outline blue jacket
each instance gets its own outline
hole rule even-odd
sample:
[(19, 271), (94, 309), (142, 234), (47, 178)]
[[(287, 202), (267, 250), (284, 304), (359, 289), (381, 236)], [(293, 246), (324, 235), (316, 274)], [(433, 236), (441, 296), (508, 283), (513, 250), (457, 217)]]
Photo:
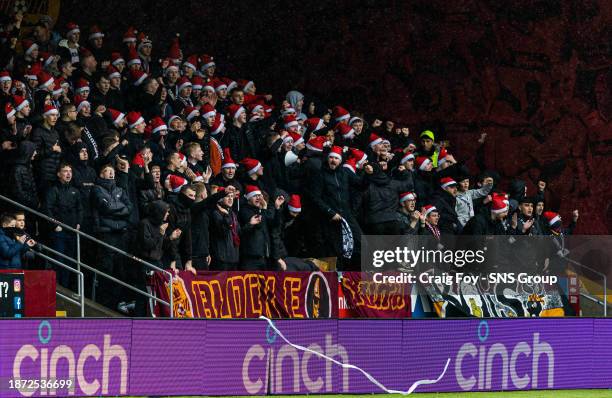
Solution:
[(21, 259), (21, 255), (28, 250), (28, 246), (23, 244), (8, 236), (4, 232), (0, 227), (0, 269), (13, 268), (22, 268)]

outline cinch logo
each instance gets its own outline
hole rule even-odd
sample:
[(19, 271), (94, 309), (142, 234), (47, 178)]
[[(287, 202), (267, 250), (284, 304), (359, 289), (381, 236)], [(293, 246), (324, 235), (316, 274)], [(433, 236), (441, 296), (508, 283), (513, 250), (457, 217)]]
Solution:
[[(509, 351), (503, 343), (495, 343), (489, 346), (484, 344), (477, 346), (471, 343), (464, 344), (459, 350), (455, 359), (455, 374), (458, 385), (467, 392), (474, 389), (483, 390), (492, 390), (492, 376), (495, 364), (501, 367), (501, 386), (503, 390), (508, 389), (508, 378), (516, 389), (534, 388), (554, 388), (554, 367), (555, 363), (554, 352), (550, 344), (540, 340), (540, 333), (533, 333), (531, 342), (519, 342)], [(487, 321), (482, 321), (478, 328), (478, 338), (483, 343), (488, 339), (489, 329)], [(543, 375), (546, 387), (539, 385), (539, 367), (541, 360), (545, 360), (547, 365), (547, 374)], [(526, 365), (532, 371), (520, 375), (516, 368), (519, 362), (523, 363), (523, 369)], [(485, 325), (485, 333), (480, 333)]]
[[(38, 337), (43, 346), (38, 348), (32, 344), (24, 345), (17, 351), (13, 363), (13, 380), (27, 379), (48, 380), (72, 380), (71, 386), (68, 390), (69, 395), (75, 395), (75, 385), (78, 385), (82, 395), (108, 394), (111, 363), (115, 366), (120, 365), (120, 373), (119, 394), (127, 394), (128, 368), (128, 356), (125, 349), (119, 345), (112, 345), (110, 334), (104, 334), (101, 349), (95, 344), (88, 344), (79, 352), (75, 353), (69, 345), (60, 345), (53, 347), (50, 343), (52, 335), (51, 324), (47, 321), (42, 321), (38, 329)], [(22, 376), (21, 371), (22, 366), (29, 361), (34, 363), (36, 367), (40, 366), (40, 372), (35, 375)], [(68, 374), (56, 374), (59, 361), (68, 365)], [(22, 396), (33, 396), (37, 390), (31, 389), (26, 387), (19, 390)], [(40, 389), (40, 395), (56, 395), (56, 389)], [(89, 374), (101, 375), (101, 378), (89, 376), (86, 380), (85, 373), (86, 367)]]
[[(250, 347), (244, 357), (242, 369), (242, 376), (244, 387), (249, 394), (258, 394), (269, 385), (270, 389), (269, 393), (278, 394), (284, 392), (301, 393), (300, 384), (301, 382), (310, 393), (317, 393), (322, 391), (329, 392), (333, 391), (332, 367), (338, 366), (309, 352), (302, 352), (287, 344), (275, 347), (271, 344), (276, 340), (276, 334), (270, 336), (270, 328), (268, 328), (267, 335), (271, 347), (266, 350), (262, 345), (257, 344)], [(349, 357), (345, 348), (338, 344), (333, 344), (331, 334), (325, 334), (325, 350), (317, 343), (309, 344), (307, 348), (338, 360), (343, 363), (349, 363)], [(347, 368), (343, 368), (342, 377), (342, 390), (347, 393), (349, 387), (349, 376)], [(254, 379), (251, 375), (253, 369), (265, 369), (265, 381), (260, 376)], [(293, 377), (288, 380), (283, 380), (283, 372), (290, 368)], [(323, 369), (324, 362), (324, 372), (314, 375), (309, 373), (309, 363), (312, 374), (314, 368)]]

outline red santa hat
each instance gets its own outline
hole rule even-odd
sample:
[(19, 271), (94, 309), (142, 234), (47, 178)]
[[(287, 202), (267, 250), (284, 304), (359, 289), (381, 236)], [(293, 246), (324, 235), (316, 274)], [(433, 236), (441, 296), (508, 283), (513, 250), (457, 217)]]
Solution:
[(497, 214), (501, 213), (506, 212), (509, 210), (509, 202), (505, 195), (496, 194), (492, 195), (491, 213)]
[(301, 211), (301, 199), (299, 195), (297, 194), (292, 194), (288, 202), (288, 210), (295, 213), (300, 213)]
[(130, 70), (130, 77), (134, 86), (138, 86), (143, 83), (143, 81), (149, 76), (144, 71), (140, 70)]
[(383, 143), (383, 139), (375, 133), (371, 133), (369, 139), (369, 144), (370, 148), (375, 148), (373, 147), (377, 145)]
[(406, 152), (401, 159), (400, 164), (406, 163), (407, 162), (411, 160), (415, 160), (415, 157), (413, 153), (409, 152)]
[(183, 67), (187, 67), (195, 71), (197, 70), (198, 60), (198, 56), (196, 55), (190, 55), (183, 63)]
[(222, 168), (237, 168), (238, 164), (232, 159), (231, 154), (229, 148), (225, 148), (223, 151), (223, 155)]
[(51, 105), (45, 105), (44, 108), (43, 112), (43, 116), (48, 116), (54, 114), (59, 115), (59, 112), (55, 106)]
[(137, 31), (134, 27), (130, 26), (124, 34), (123, 37), (123, 43), (136, 43), (137, 39)]
[(237, 120), (241, 114), (246, 112), (245, 108), (243, 106), (235, 104), (232, 104), (227, 107), (228, 116), (233, 120)]
[(409, 200), (416, 200), (417, 196), (414, 192), (405, 192), (400, 194), (400, 203), (402, 203)]
[(125, 117), (125, 114), (115, 109), (109, 107), (108, 111), (111, 117), (113, 123), (116, 127)]
[(338, 123), (334, 129), (336, 133), (341, 134), (344, 139), (350, 139), (354, 138), (355, 134), (355, 133), (354, 129), (347, 124), (339, 123)]
[(129, 66), (135, 64), (142, 64), (142, 62), (135, 48), (130, 48), (129, 52), (128, 57), (127, 65)]
[(196, 117), (200, 116), (200, 113), (198, 108), (191, 106), (187, 106), (184, 110), (184, 111), (187, 121), (190, 121)]
[(292, 135), (287, 132), (286, 136), (283, 139), (283, 144), (290, 142), (293, 143), (294, 141), (294, 139)]
[(77, 83), (75, 88), (75, 92), (78, 94), (80, 94), (84, 92), (84, 91), (88, 91), (90, 90), (89, 83), (86, 79), (80, 78)]
[(212, 126), (211, 127), (211, 135), (216, 135), (224, 131), (225, 131), (224, 120), (223, 122), (222, 115), (218, 113), (215, 115), (215, 119)]
[(202, 117), (207, 118), (216, 115), (216, 111), (214, 107), (208, 103), (201, 105), (200, 112), (202, 116)]
[(203, 85), (202, 90), (206, 91), (215, 92), (215, 88), (214, 87), (212, 81), (208, 81), (210, 82), (207, 82)]
[(187, 87), (192, 87), (192, 84), (190, 80), (185, 76), (184, 76), (180, 78), (178, 82), (178, 89), (179, 91)]
[(27, 71), (25, 72), (24, 77), (31, 80), (37, 80), (37, 75), (43, 68), (42, 69), (42, 64), (39, 62), (37, 62), (32, 65), (28, 67)]
[(355, 116), (350, 118), (348, 123), (351, 127), (352, 125), (352, 124), (358, 121), (364, 122), (363, 121), (363, 119), (357, 116)]
[(357, 167), (357, 161), (355, 158), (351, 157), (352, 158), (347, 159), (343, 166), (344, 167), (348, 169), (354, 173), (356, 173)]
[(204, 85), (204, 80), (199, 76), (193, 76), (193, 78), (191, 80), (193, 90), (202, 90), (202, 89)]
[(98, 38), (104, 38), (105, 35), (104, 34), (100, 28), (96, 25), (94, 25), (90, 28), (89, 32), (90, 32), (88, 37), (90, 41), (91, 40)]
[(446, 162), (448, 153), (445, 147), (441, 147), (440, 151), (438, 155), (438, 166), (440, 166), (444, 163)]
[(177, 152), (178, 155), (181, 162), (181, 164), (183, 167), (187, 167), (187, 159), (186, 155), (180, 152)]
[(252, 185), (246, 185), (245, 190), (245, 198), (248, 200), (255, 196), (260, 195), (262, 195), (262, 193), (260, 189), (256, 186)]
[(157, 116), (152, 119), (150, 123), (151, 127), (151, 132), (154, 133), (159, 133), (162, 135), (166, 135), (167, 133), (168, 127), (165, 123), (161, 117)]
[(247, 157), (240, 161), (240, 162), (244, 167), (248, 175), (251, 175), (255, 173), (262, 167), (261, 163), (257, 160), (252, 158)]
[(420, 170), (425, 171), (428, 166), (428, 165), (432, 163), (430, 159), (428, 157), (424, 156), (420, 156), (416, 158), (416, 164), (419, 169)]
[(42, 59), (43, 63), (43, 65), (46, 69), (55, 59), (55, 57), (53, 54), (46, 52), (40, 52), (39, 54), (39, 58)]
[(166, 179), (167, 183), (169, 184), (170, 188), (171, 191), (176, 193), (180, 192), (181, 188), (186, 185), (187, 185), (187, 180), (184, 178), (180, 176), (173, 174), (169, 174)]
[(227, 88), (228, 92), (237, 87), (237, 82), (230, 78), (222, 78), (223, 81), (227, 84)]
[(141, 152), (137, 152), (133, 158), (132, 161), (132, 165), (137, 166), (144, 168), (145, 164), (145, 162)]
[(115, 68), (118, 64), (123, 63), (125, 64), (125, 61), (121, 54), (118, 52), (112, 52), (111, 57), (111, 65), (115, 66)]
[[(550, 211), (547, 211), (542, 214), (544, 218), (545, 218), (547, 222), (549, 227), (554, 229), (555, 228), (559, 227), (561, 222), (561, 217), (558, 213)], [(556, 225), (554, 225), (558, 223), (560, 224)]]
[(109, 65), (106, 70), (107, 76), (109, 80), (113, 78), (121, 78), (121, 74), (120, 73), (116, 68), (115, 66), (111, 65)]
[(132, 111), (127, 114), (128, 127), (131, 129), (142, 123), (144, 123), (144, 120), (140, 112)]
[(341, 106), (335, 106), (333, 109), (332, 114), (332, 118), (337, 122), (350, 119), (350, 114), (346, 109)]
[(440, 180), (440, 186), (443, 190), (444, 189), (451, 186), (457, 185), (456, 181), (453, 178), (449, 177), (445, 177)]
[(15, 105), (15, 110), (17, 111), (21, 111), (25, 106), (29, 105), (29, 101), (25, 98), (20, 96), (14, 95), (13, 98), (13, 102)]
[(68, 36), (75, 33), (80, 33), (80, 29), (78, 25), (76, 23), (72, 22), (68, 22), (66, 25), (66, 36)]
[(210, 68), (208, 67), (216, 66), (214, 59), (212, 56), (206, 54), (202, 54), (200, 58), (201, 62), (201, 70), (204, 70)]
[(294, 117), (297, 113), (296, 110), (292, 107), (290, 107), (285, 109), (281, 112), (282, 117), (283, 116), (294, 115)]
[(309, 134), (322, 129), (326, 126), (322, 118), (308, 118), (304, 123), (305, 128), (306, 126), (306, 134)]
[(284, 127), (288, 129), (289, 128), (294, 126), (298, 126), (299, 124), (294, 115), (288, 115), (283, 117)]
[(367, 154), (360, 150), (355, 148), (349, 148), (350, 155), (351, 157), (356, 159), (356, 162), (357, 166), (361, 167), (367, 160)]
[(179, 63), (182, 58), (182, 52), (181, 52), (179, 40), (180, 34), (177, 33), (175, 37), (172, 40), (171, 47), (170, 45), (168, 56), (174, 63)]
[(0, 82), (7, 81), (12, 81), (12, 80), (11, 76), (9, 72), (5, 70), (1, 71), (0, 72)]
[(213, 87), (217, 93), (222, 90), (225, 89), (227, 89), (227, 84), (221, 79), (213, 79), (212, 82)]
[(138, 49), (141, 49), (143, 46), (148, 45), (152, 46), (152, 41), (144, 32), (140, 32), (138, 36), (138, 41), (139, 41), (138, 45)]
[(312, 138), (308, 141), (306, 145), (307, 149), (308, 149), (315, 152), (322, 152), (324, 147), (328, 145), (329, 145), (329, 143), (325, 136), (318, 136), (313, 138)]
[(328, 157), (332, 157), (342, 160), (342, 157), (343, 151), (342, 147), (336, 146), (332, 146), (332, 147), (328, 155)]
[(25, 55), (30, 55), (33, 51), (38, 49), (38, 44), (33, 41), (29, 39), (26, 39), (22, 40), (22, 48), (24, 52)]
[(79, 112), (85, 107), (87, 106), (91, 107), (91, 103), (79, 95), (76, 95), (73, 101), (76, 107), (76, 111)]
[(11, 102), (6, 102), (5, 105), (5, 110), (6, 118), (8, 119), (15, 115), (16, 113), (16, 111), (10, 103)]
[(438, 211), (436, 207), (435, 206), (430, 204), (431, 205), (425, 205), (423, 209), (424, 210), (423, 213), (426, 217), (427, 216), (431, 213), (433, 212), (437, 212)]
[(37, 75), (37, 79), (39, 83), (39, 88), (51, 87), (53, 85), (54, 81), (54, 80), (53, 76), (48, 73), (44, 71), (40, 71)]
[(299, 133), (295, 132), (288, 132), (288, 136), (292, 136), (291, 137), (293, 140), (293, 144), (295, 145), (299, 145), (304, 143), (304, 139), (303, 138)]

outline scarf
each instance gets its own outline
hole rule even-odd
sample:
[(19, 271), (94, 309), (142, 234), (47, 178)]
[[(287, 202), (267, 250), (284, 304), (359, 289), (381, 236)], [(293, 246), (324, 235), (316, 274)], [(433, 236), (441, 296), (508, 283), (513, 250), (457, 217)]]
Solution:
[(434, 237), (438, 240), (440, 240), (440, 231), (438, 227), (430, 224), (426, 222), (426, 226), (430, 231)]
[(344, 218), (341, 219), (342, 235), (342, 243), (343, 257), (349, 259), (352, 257), (354, 246), (354, 241), (352, 232), (348, 223)]
[(231, 210), (229, 214), (231, 219), (230, 230), (231, 236), (234, 247), (239, 247), (240, 245), (240, 237), (237, 230), (238, 226), (238, 221), (236, 216), (233, 211), (232, 213)]

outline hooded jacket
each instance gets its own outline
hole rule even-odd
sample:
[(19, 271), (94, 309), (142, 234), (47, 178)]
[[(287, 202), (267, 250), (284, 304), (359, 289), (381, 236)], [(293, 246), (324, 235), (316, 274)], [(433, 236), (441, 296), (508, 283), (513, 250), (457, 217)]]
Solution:
[(463, 226), (475, 215), (474, 206), (474, 200), (485, 197), (489, 194), (492, 188), (492, 185), (486, 185), (479, 189), (471, 189), (464, 192), (458, 192), (456, 198), (456, 202), (455, 211), (456, 211), (458, 220), (461, 226)]
[[(274, 208), (270, 208), (263, 210), (248, 203), (240, 209), (239, 216), (239, 220), (241, 224), (241, 241), (240, 250), (241, 258), (270, 258), (271, 254), (271, 240), (270, 231), (273, 227), (277, 227), (279, 220), (278, 213)], [(262, 219), (260, 223), (255, 225), (250, 225), (250, 219), (256, 215), (261, 215)]]
[(36, 149), (36, 145), (29, 141), (24, 141), (20, 143), (17, 153), (15, 163), (11, 170), (9, 178), (9, 186), (12, 198), (18, 202), (28, 207), (35, 209), (38, 207), (38, 194), (31, 163), (31, 159)]
[[(154, 262), (159, 262), (163, 256), (164, 250), (165, 236), (160, 233), (160, 226), (165, 222), (164, 217), (170, 206), (161, 200), (157, 200), (150, 203), (147, 210), (147, 217), (139, 222), (137, 236), (137, 246), (141, 257), (146, 260), (150, 260)], [(167, 234), (171, 233), (168, 226), (166, 230)]]
[(53, 152), (52, 148), (57, 142), (59, 145), (59, 135), (54, 128), (48, 129), (41, 124), (32, 131), (32, 141), (36, 144), (36, 148), (38, 155), (37, 169), (38, 173), (37, 177), (44, 183), (47, 184), (55, 181), (57, 169), (61, 158), (61, 152)]
[(98, 178), (92, 190), (92, 204), (94, 223), (96, 231), (104, 233), (118, 231), (123, 231), (127, 229), (129, 224), (129, 217), (133, 207), (125, 190), (117, 186), (114, 180)]
[[(413, 187), (411, 179), (405, 178), (403, 181), (392, 179), (385, 173), (380, 168), (377, 164), (374, 164), (374, 173), (371, 175), (366, 175), (365, 178), (369, 183), (368, 188), (364, 194), (364, 200), (363, 204), (364, 208), (366, 224), (373, 224), (393, 221), (397, 221), (397, 214), (399, 202), (399, 195), (403, 192), (412, 191)], [(406, 177), (409, 175), (403, 173), (402, 176)]]

